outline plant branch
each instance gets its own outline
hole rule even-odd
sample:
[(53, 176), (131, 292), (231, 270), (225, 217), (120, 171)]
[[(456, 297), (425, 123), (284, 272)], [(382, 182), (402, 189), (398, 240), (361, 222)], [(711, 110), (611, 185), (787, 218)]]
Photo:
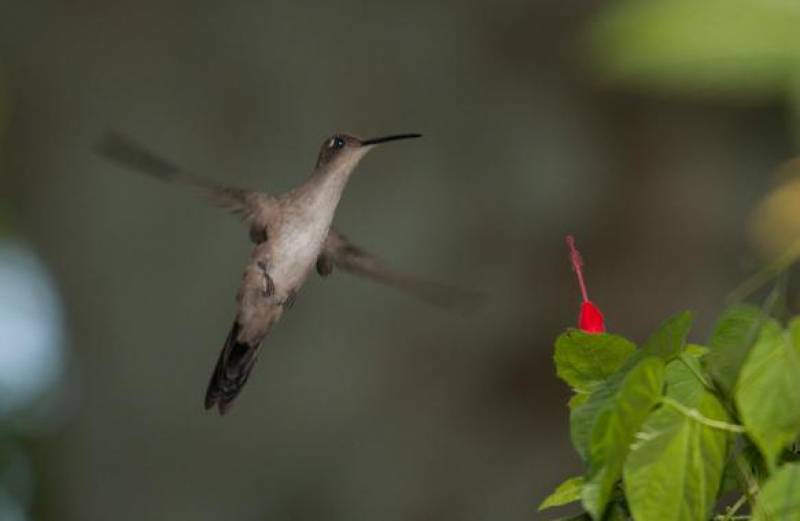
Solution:
[(746, 490), (743, 496), (751, 505), (751, 512), (754, 512), (756, 507), (755, 496), (759, 493), (760, 489), (758, 482), (748, 467), (748, 462), (743, 457), (741, 451), (735, 455), (735, 462), (739, 471), (741, 474), (746, 484)]
[(726, 514), (716, 516), (716, 521), (731, 521), (745, 519), (749, 519), (749, 516), (737, 516), (735, 515), (742, 506), (747, 503), (750, 496), (754, 491), (749, 494), (743, 494), (732, 506), (727, 508)]

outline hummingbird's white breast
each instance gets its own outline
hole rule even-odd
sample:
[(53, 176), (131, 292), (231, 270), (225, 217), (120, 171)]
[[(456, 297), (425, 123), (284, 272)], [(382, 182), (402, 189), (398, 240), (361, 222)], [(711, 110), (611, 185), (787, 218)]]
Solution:
[(309, 194), (309, 199), (302, 204), (291, 204), (283, 213), (282, 218), (275, 230), (270, 230), (270, 247), (269, 272), (275, 283), (277, 292), (281, 295), (299, 289), (318, 259), (330, 228), (339, 197), (321, 190), (317, 193)]

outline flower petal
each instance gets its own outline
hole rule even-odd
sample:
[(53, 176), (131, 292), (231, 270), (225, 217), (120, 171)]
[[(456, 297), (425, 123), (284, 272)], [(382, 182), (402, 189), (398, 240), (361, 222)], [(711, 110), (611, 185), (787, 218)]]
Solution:
[(578, 323), (581, 330), (590, 333), (601, 333), (605, 332), (604, 316), (598, 307), (592, 302), (587, 300), (581, 304)]

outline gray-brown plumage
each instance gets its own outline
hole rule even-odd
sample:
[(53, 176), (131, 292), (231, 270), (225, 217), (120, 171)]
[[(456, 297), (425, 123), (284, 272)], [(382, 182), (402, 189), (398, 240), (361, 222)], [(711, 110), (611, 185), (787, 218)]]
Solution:
[(327, 276), (336, 268), (381, 282), (414, 294), (431, 303), (448, 306), (470, 300), (473, 294), (411, 277), (391, 270), (330, 227), (343, 190), (356, 165), (374, 146), (389, 141), (419, 137), (419, 134), (405, 134), (365, 140), (346, 134), (337, 134), (323, 142), (314, 171), (306, 181), (293, 190), (278, 196), (217, 184), (187, 173), (120, 134), (108, 133), (95, 148), (102, 157), (166, 181), (186, 184), (200, 190), (215, 203), (236, 213), (248, 224), (251, 239), (255, 244), (245, 269), (237, 296), (237, 313), (209, 383), (205, 399), (206, 409), (217, 406), (221, 415), (226, 412), (245, 384), (256, 361), (260, 344), (293, 301), (314, 266), (320, 275)]

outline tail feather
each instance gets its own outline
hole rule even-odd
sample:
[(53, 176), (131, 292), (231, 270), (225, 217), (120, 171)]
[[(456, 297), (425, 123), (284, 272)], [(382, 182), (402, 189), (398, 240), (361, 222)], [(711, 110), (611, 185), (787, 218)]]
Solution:
[(229, 409), (247, 381), (251, 371), (257, 359), (257, 353), (258, 345), (250, 345), (239, 342), (237, 338), (240, 327), (238, 323), (234, 322), (210, 379), (205, 398), (205, 408), (209, 409), (217, 405), (220, 414), (225, 414)]

